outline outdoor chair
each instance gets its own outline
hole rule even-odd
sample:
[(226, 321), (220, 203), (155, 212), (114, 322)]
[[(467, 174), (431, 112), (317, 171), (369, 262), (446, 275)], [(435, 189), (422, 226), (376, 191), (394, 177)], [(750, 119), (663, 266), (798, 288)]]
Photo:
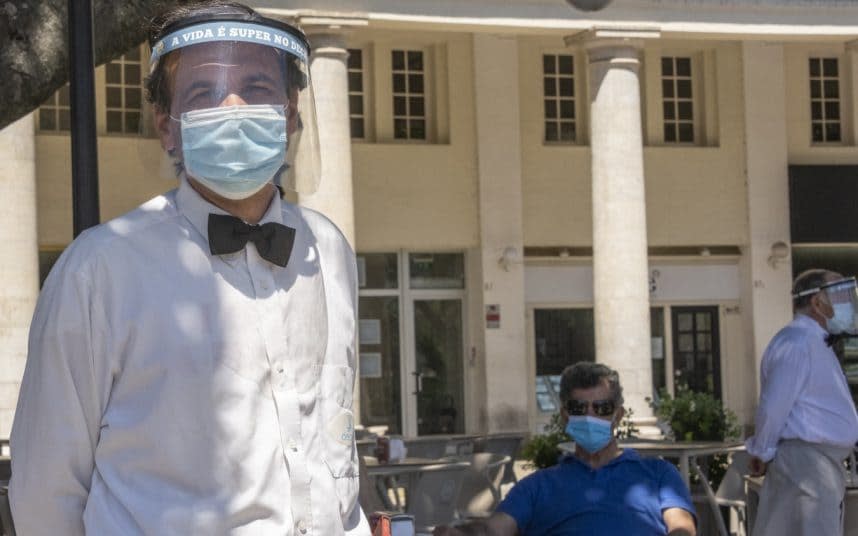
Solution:
[(450, 438), (442, 437), (435, 438), (427, 437), (404, 439), (407, 457), (415, 458), (438, 459), (447, 456), (446, 448)]
[(499, 434), (497, 435), (488, 435), (481, 439), (475, 447), (474, 452), (484, 452), (508, 456), (509, 460), (504, 469), (501, 484), (517, 483), (514, 467), (514, 462), (519, 452), (524, 436), (521, 434)]
[(382, 490), (377, 487), (377, 481), (369, 477), (364, 456), (359, 455), (359, 503), (365, 513), (368, 515), (373, 512), (387, 510), (389, 506), (385, 504), (381, 497)]
[(449, 440), (445, 447), (445, 456), (456, 456), (463, 457), (471, 455), (474, 451), (474, 442), (470, 439), (458, 439), (454, 440)]
[(407, 498), (406, 513), (414, 515), (417, 534), (431, 534), (435, 526), (451, 524), (456, 518), (456, 508), (465, 471), (469, 466), (469, 462), (459, 462), (440, 465), (431, 465), (422, 470), (417, 479)]
[[(747, 536), (749, 531), (748, 522), (748, 502), (745, 490), (744, 476), (748, 473), (750, 455), (743, 451), (736, 451), (731, 454), (731, 461), (718, 488), (711, 497), (695, 495), (693, 499), (704, 500), (708, 505), (717, 504), (719, 508), (717, 512), (713, 510), (711, 518), (714, 522), (717, 533), (723, 536)], [(724, 506), (730, 510), (730, 518), (729, 529), (720, 511)], [(693, 468), (700, 478), (707, 478), (698, 465)], [(699, 515), (703, 516), (703, 511), (698, 511)]]
[(747, 500), (745, 489), (744, 476), (748, 474), (750, 457), (747, 452), (738, 451), (732, 453), (730, 463), (724, 476), (715, 494), (716, 500), (719, 505), (729, 507), (731, 512), (730, 536), (747, 536), (749, 529), (747, 525)]
[(464, 476), (457, 507), (458, 518), (484, 518), (489, 516), (501, 500), (501, 493), (500, 488), (506, 466), (510, 460), (509, 456), (486, 452), (472, 454), (468, 459), (471, 465), (464, 472)]
[(8, 494), (8, 481), (2, 481), (0, 484), (0, 533), (4, 536), (17, 536), (14, 528)]

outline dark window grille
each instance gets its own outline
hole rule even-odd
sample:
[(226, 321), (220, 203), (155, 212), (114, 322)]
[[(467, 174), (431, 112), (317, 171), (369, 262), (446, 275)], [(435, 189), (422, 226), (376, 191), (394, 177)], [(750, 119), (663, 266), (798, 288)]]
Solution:
[(814, 143), (842, 142), (839, 76), (839, 66), (837, 58), (809, 58), (809, 73), (811, 112), (811, 136)]
[(545, 142), (575, 143), (577, 138), (574, 73), (574, 57), (570, 55), (544, 54), (543, 60), (544, 134)]
[(348, 74), (348, 88), (351, 137), (357, 139), (363, 139), (367, 136), (365, 130), (366, 122), (364, 76), (364, 68), (363, 51), (360, 49), (348, 49), (348, 60), (347, 64)]
[(427, 140), (426, 87), (424, 53), (418, 50), (393, 50), (391, 54), (392, 64), (392, 78), (394, 138), (405, 140)]
[(680, 57), (666, 56), (661, 58), (662, 104), (663, 102), (663, 127), (664, 143), (691, 143), (695, 142), (692, 65), (691, 57)]

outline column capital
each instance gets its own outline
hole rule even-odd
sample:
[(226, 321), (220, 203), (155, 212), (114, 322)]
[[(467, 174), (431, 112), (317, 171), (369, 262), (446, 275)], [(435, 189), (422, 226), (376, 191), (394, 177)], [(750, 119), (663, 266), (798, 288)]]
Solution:
[(854, 53), (858, 52), (858, 39), (848, 41), (844, 44), (844, 48), (847, 53)]
[(262, 10), (264, 15), (297, 26), (303, 30), (311, 44), (314, 54), (345, 54), (346, 48), (346, 36), (355, 29), (368, 26), (368, 18), (366, 14), (356, 13), (329, 12), (314, 10), (274, 11)]
[(362, 14), (336, 13), (329, 13), (317, 11), (310, 12), (299, 12), (295, 18), (299, 26), (304, 29), (308, 36), (315, 34), (345, 34), (354, 29), (368, 26), (368, 17)]
[(569, 47), (582, 47), (588, 50), (608, 47), (613, 48), (628, 48), (641, 49), (645, 40), (652, 39), (657, 39), (661, 37), (661, 29), (656, 26), (599, 26), (563, 37), (565, 44)]
[(343, 34), (334, 32), (320, 32), (307, 33), (307, 36), (311, 46), (312, 54), (315, 57), (323, 56), (341, 58), (344, 62), (348, 55), (345, 36)]

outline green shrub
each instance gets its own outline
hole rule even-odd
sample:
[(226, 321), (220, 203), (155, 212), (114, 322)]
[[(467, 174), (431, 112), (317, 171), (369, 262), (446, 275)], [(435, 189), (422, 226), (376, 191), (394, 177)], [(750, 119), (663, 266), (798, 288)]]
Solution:
[(544, 428), (544, 433), (535, 435), (528, 440), (523, 446), (520, 454), (522, 458), (529, 461), (528, 467), (541, 469), (555, 465), (558, 460), (559, 452), (558, 445), (563, 442), (571, 441), (571, 439), (565, 432), (565, 423), (561, 417), (560, 413), (555, 413), (549, 422)]
[[(660, 390), (657, 400), (647, 398), (648, 402), (658, 420), (669, 427), (666, 433), (669, 439), (680, 441), (721, 441), (736, 440), (740, 438), (741, 432), (737, 417), (731, 410), (724, 408), (721, 402), (708, 393), (691, 391), (686, 385), (678, 384), (674, 398), (664, 389)], [(710, 484), (713, 489), (717, 488), (727, 468), (727, 455), (718, 455), (710, 458), (707, 473)], [(692, 475), (692, 483), (697, 481), (696, 475)]]
[(670, 438), (679, 441), (718, 441), (739, 439), (741, 431), (735, 413), (724, 408), (721, 402), (708, 393), (691, 391), (687, 386), (681, 384), (676, 387), (676, 394), (674, 398), (664, 389), (660, 390), (657, 400), (647, 399), (657, 418), (670, 427)]

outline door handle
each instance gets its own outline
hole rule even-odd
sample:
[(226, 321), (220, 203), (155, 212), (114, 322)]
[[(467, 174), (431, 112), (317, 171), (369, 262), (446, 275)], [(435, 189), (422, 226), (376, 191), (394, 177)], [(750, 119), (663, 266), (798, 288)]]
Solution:
[(411, 394), (418, 395), (422, 392), (422, 378), (423, 374), (420, 372), (411, 372), (413, 373), (411, 374), (415, 376), (415, 384), (416, 390)]

